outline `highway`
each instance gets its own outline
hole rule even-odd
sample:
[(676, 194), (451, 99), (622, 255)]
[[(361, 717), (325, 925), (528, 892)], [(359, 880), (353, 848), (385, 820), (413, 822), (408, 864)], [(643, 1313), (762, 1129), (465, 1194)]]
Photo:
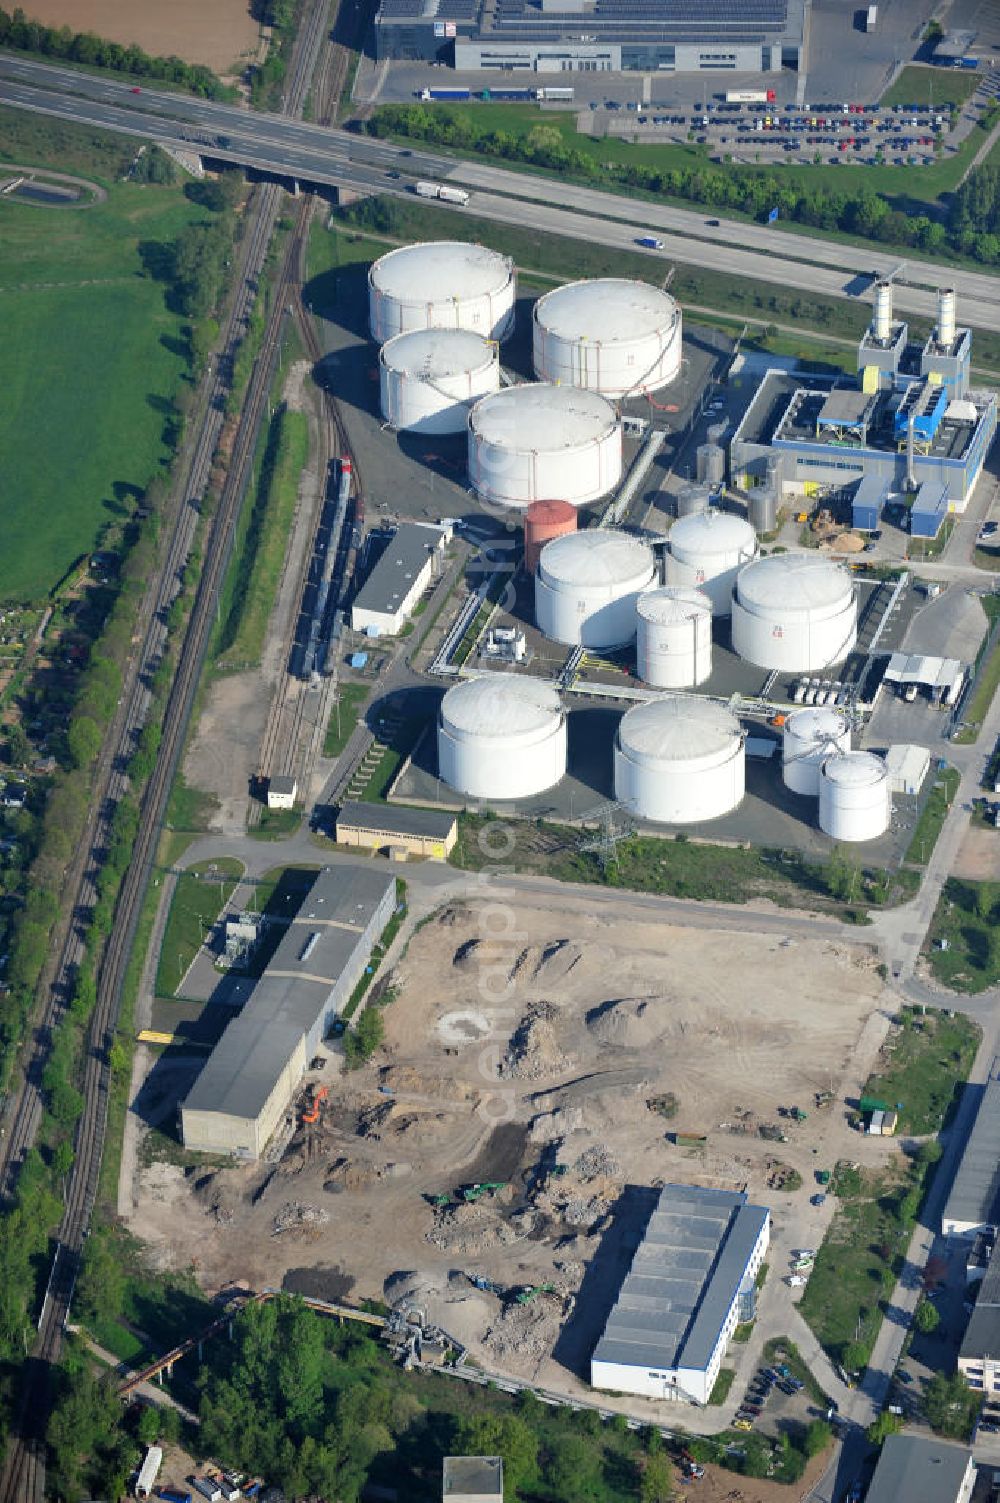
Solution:
[[(663, 249), (647, 253), (668, 263), (678, 261), (791, 289), (837, 297), (867, 295), (872, 274), (888, 275), (900, 266), (898, 255), (766, 226), (723, 219), (709, 223), (705, 213), (635, 199), (473, 161), (465, 161), (275, 115), (263, 115), (178, 94), (145, 90), (136, 96), (128, 85), (0, 54), (0, 102), (156, 140), (306, 182), (395, 195), (408, 195), (415, 178), (447, 179), (470, 189), (475, 197), (467, 210), (452, 210), (598, 243), (633, 249), (636, 236), (653, 230), (664, 239)], [(896, 279), (896, 311), (933, 320), (937, 312), (933, 289), (953, 286), (961, 300), (960, 315), (984, 329), (1000, 330), (1000, 278), (930, 262), (908, 261)]]

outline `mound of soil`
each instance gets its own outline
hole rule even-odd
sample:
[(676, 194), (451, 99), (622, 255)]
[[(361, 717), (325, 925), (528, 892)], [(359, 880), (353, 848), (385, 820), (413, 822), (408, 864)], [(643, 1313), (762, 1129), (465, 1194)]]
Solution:
[(629, 1049), (644, 1049), (661, 1039), (669, 1027), (665, 1012), (669, 1000), (661, 996), (612, 999), (590, 1010), (586, 1016), (587, 1025), (593, 1037), (605, 1046)]

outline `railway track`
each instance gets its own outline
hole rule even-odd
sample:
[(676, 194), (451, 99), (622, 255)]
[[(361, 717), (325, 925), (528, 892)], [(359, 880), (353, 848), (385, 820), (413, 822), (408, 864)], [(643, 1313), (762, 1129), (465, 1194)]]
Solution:
[[(251, 375), (226, 483), (210, 530), (202, 572), (164, 718), (160, 752), (144, 796), (132, 858), (121, 887), (113, 929), (101, 961), (95, 1007), (88, 1030), (82, 1084), (84, 1101), (49, 1280), (38, 1323), (38, 1339), (23, 1371), (17, 1413), (0, 1474), (0, 1503), (43, 1503), (45, 1473), (45, 1436), (53, 1365), (58, 1359), (81, 1254), (97, 1192), (109, 1102), (110, 1058), (127, 966), (170, 788), (181, 753), (221, 585), (231, 555), (235, 524), (245, 491), (285, 312), (285, 294), (299, 273), (302, 239), (295, 235), (287, 249), (260, 356)], [(224, 420), (224, 407), (237, 349), (246, 332), (283, 192), (271, 183), (261, 187), (247, 226), (222, 352), (207, 385), (200, 426), (163, 568), (145, 596), (143, 643), (126, 684), (101, 770), (77, 882), (67, 886), (73, 913), (39, 1020), (0, 1159), (0, 1184), (10, 1194), (42, 1114), (41, 1078), (52, 1032), (65, 1012), (82, 952), (86, 917), (96, 897), (96, 881), (115, 810), (128, 785), (125, 768), (150, 708), (148, 681), (160, 663), (166, 642), (166, 619), (194, 540), (198, 517)], [(317, 0), (299, 37), (288, 91), (289, 113), (299, 114), (323, 38), (329, 0)]]
[[(316, 554), (315, 543), (302, 565), (290, 639), (285, 644), (285, 668), (275, 688), (258, 755), (258, 773), (260, 780), (279, 774), (293, 777), (305, 792), (322, 747), (336, 692), (336, 675), (326, 674), (317, 688), (304, 682), (296, 673), (294, 661), (295, 633), (306, 614), (303, 607)], [(326, 386), (318, 382), (321, 398), (316, 471), (322, 477), (329, 477), (331, 461), (339, 455), (351, 459), (354, 481), (354, 506), (363, 511), (363, 480), (337, 402)], [(345, 45), (334, 41), (324, 52), (314, 87), (318, 123), (331, 123), (347, 75), (350, 53)], [(311, 202), (300, 208), (299, 225), (301, 262), (293, 293), (294, 318), (306, 353), (315, 372), (324, 357), (311, 314), (302, 297), (306, 246), (315, 204)], [(250, 824), (260, 819), (260, 804), (251, 806)], [(326, 547), (337, 548), (339, 539), (331, 537)], [(316, 529), (318, 536), (322, 514), (322, 503)], [(344, 525), (351, 525), (350, 514)]]

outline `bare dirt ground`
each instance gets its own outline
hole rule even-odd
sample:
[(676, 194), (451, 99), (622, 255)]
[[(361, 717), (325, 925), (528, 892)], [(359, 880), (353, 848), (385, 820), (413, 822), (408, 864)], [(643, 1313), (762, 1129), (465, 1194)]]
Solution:
[(1000, 831), (991, 826), (971, 825), (964, 838), (952, 872), (954, 876), (968, 880), (980, 880), (991, 881), (1000, 880)]
[(219, 677), (211, 684), (185, 757), (184, 776), (188, 786), (215, 795), (220, 807), (210, 823), (212, 828), (226, 834), (242, 834), (245, 830), (250, 798), (250, 780), (257, 772), (267, 712), (267, 690), (262, 686), (260, 672), (255, 670)]
[[(304, 1292), (417, 1303), (486, 1366), (567, 1391), (580, 1391), (579, 1381), (660, 1185), (673, 1179), (746, 1190), (766, 1203), (789, 1205), (777, 1181), (788, 1166), (803, 1176), (796, 1198), (806, 1207), (815, 1165), (890, 1151), (848, 1129), (842, 1104), (815, 1110), (814, 1093), (838, 1090), (883, 988), (865, 947), (755, 933), (688, 929), (632, 917), (628, 898), (594, 916), (581, 894), (576, 912), (541, 898), (531, 908), (476, 901), (447, 906), (416, 931), (393, 976), (399, 994), (387, 1009), (385, 1045), (365, 1069), (332, 1080), (328, 1108), (315, 1128), (298, 1127), (279, 1163), (190, 1172), (158, 1163), (144, 1171), (134, 1225), (165, 1266), (195, 1266), (209, 1289), (236, 1278), (258, 1288), (287, 1279)], [(450, 1192), (486, 1180), (504, 1187), (466, 1204)], [(673, 1132), (708, 1135), (702, 1147), (678, 1147), (669, 1139)], [(519, 1304), (512, 1291), (545, 1283), (555, 1287)], [(809, 1120), (794, 1124), (777, 1109), (802, 1104)], [(474, 1287), (470, 1274), (494, 1283), (500, 1291)]]
[(178, 56), (188, 62), (206, 65), (222, 75), (240, 72), (259, 52), (259, 27), (250, 14), (248, 0), (170, 0), (169, 5), (162, 0), (32, 0), (28, 10), (33, 19), (47, 25), (91, 32), (125, 45), (135, 43), (152, 55)]

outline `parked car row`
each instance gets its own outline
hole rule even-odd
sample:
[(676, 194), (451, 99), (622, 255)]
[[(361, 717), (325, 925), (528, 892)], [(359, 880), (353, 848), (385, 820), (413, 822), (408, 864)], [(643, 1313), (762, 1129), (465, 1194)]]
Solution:
[(779, 1363), (772, 1367), (760, 1367), (748, 1388), (747, 1394), (734, 1419), (734, 1427), (741, 1430), (751, 1430), (756, 1419), (760, 1416), (773, 1388), (777, 1388), (789, 1396), (793, 1396), (804, 1387), (803, 1381), (795, 1377), (787, 1364)]

